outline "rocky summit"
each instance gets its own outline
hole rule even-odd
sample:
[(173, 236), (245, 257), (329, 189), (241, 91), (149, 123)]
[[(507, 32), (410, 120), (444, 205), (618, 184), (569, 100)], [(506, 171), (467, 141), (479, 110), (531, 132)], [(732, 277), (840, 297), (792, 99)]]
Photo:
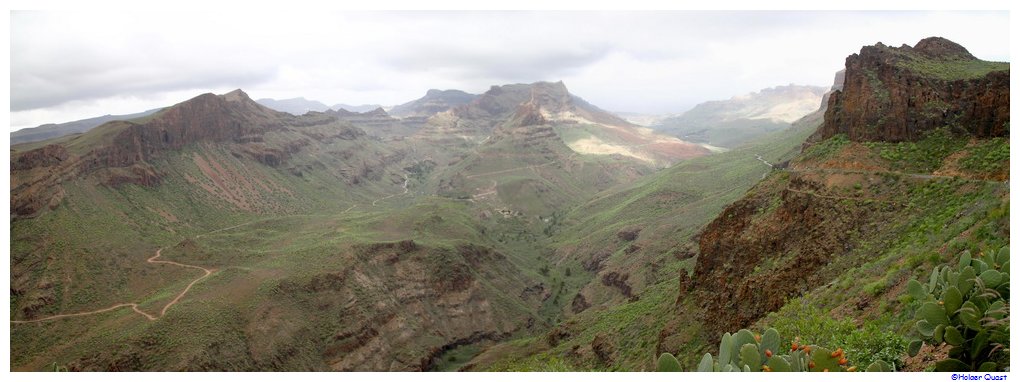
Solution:
[(819, 133), (822, 140), (838, 134), (846, 134), (851, 140), (860, 141), (878, 140), (895, 142), (919, 140), (927, 132), (947, 125), (980, 137), (995, 137), (1008, 135), (1009, 109), (1009, 63), (983, 61), (974, 57), (963, 46), (937, 36), (920, 40), (915, 46), (888, 47), (880, 43), (862, 48), (859, 54), (850, 55), (846, 60), (844, 86), (828, 99), (825, 123)]

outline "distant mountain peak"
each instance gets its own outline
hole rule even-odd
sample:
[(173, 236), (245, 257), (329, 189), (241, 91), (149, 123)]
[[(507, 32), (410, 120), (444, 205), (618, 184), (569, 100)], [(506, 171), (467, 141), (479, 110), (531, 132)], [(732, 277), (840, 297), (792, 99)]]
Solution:
[(236, 89), (228, 93), (222, 95), (223, 99), (230, 101), (249, 101), (253, 102), (246, 92), (240, 89)]
[(478, 98), (478, 95), (471, 94), (460, 90), (449, 89), (449, 90), (429, 89), (422, 98), (399, 105), (393, 107), (389, 112), (390, 115), (404, 118), (409, 117), (428, 117), (451, 109), (455, 107), (469, 103)]

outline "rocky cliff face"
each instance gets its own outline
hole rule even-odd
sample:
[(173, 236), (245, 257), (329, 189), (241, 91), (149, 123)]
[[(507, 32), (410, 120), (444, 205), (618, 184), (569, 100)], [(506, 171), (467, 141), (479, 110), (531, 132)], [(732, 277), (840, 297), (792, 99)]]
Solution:
[(920, 41), (913, 47), (905, 45), (898, 48), (878, 44), (862, 48), (859, 54), (853, 54), (846, 59), (845, 80), (842, 90), (834, 92), (828, 100), (825, 122), (816, 139), (825, 139), (841, 133), (856, 141), (908, 141), (920, 139), (925, 132), (947, 125), (978, 137), (1008, 136), (1009, 106), (1009, 64), (983, 61), (977, 59), (961, 46), (943, 38), (931, 37)]
[[(719, 312), (703, 323), (708, 332), (707, 338), (716, 338), (724, 332), (737, 330), (782, 307), (789, 299), (826, 283), (837, 271), (831, 264), (854, 255), (856, 238), (878, 236), (904, 207), (897, 204), (884, 204), (877, 208), (859, 208), (849, 205), (843, 197), (826, 197), (834, 193), (822, 178), (793, 173), (788, 180), (773, 179), (756, 187), (744, 198), (729, 206), (701, 232), (699, 240), (700, 254), (692, 276), (683, 283), (681, 290), (692, 294), (705, 312)], [(770, 204), (778, 204), (773, 211), (768, 211)]]
[[(705, 341), (718, 341), (719, 335), (746, 327), (785, 306), (790, 299), (827, 287), (848, 270), (872, 260), (926, 213), (910, 203), (922, 187), (945, 180), (929, 175), (902, 176), (900, 170), (867, 145), (850, 142), (826, 154), (820, 151), (808, 152), (794, 159), (784, 172), (767, 177), (705, 227), (698, 236), (699, 257), (690, 277), (682, 272), (679, 303), (694, 305), (708, 319), (700, 319)], [(868, 46), (848, 58), (845, 73), (837, 73), (831, 96), (823, 106), (824, 120), (812, 139), (823, 139), (842, 133), (857, 141), (907, 141), (921, 138), (925, 132), (947, 125), (980, 138), (1008, 135), (1009, 102), (1008, 65), (975, 60), (964, 48), (941, 38), (928, 38), (913, 47)], [(848, 303), (850, 310), (862, 310), (869, 303), (867, 299)], [(944, 164), (955, 160), (962, 154), (945, 156)], [(671, 338), (668, 329), (661, 338)], [(677, 345), (664, 340), (667, 347)]]
[(258, 141), (261, 134), (271, 129), (283, 126), (285, 120), (293, 117), (269, 109), (256, 103), (239, 89), (221, 96), (214, 95), (210, 93), (204, 94), (170, 108), (143, 124), (131, 124), (115, 136), (112, 143), (95, 151), (90, 166), (125, 167), (145, 160), (157, 153), (167, 150), (179, 150), (186, 145), (201, 141), (220, 142), (226, 141), (245, 142)]

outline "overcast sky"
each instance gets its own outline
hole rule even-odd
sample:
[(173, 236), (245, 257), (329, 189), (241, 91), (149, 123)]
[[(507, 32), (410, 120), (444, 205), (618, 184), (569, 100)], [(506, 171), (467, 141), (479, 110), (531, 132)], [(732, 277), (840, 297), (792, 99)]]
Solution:
[(53, 122), (63, 122), (108, 114), (125, 114), (173, 104), (205, 92), (223, 93), (241, 87), (253, 98), (288, 98), (301, 96), (327, 103), (394, 105), (421, 97), (430, 88), (459, 89), (478, 94), (495, 84), (563, 80), (571, 92), (607, 110), (649, 113), (680, 113), (699, 103), (790, 83), (828, 86), (848, 55), (878, 41), (889, 45), (914, 44), (923, 37), (943, 36), (961, 44), (982, 60), (1010, 61), (1008, 12), (374, 12), (334, 13), (310, 11), (289, 13), (73, 13), (11, 12), (11, 130)]

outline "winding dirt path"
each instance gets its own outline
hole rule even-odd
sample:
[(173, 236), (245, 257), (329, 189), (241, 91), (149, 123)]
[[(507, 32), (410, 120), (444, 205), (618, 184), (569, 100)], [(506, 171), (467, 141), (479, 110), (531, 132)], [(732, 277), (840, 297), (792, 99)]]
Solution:
[[(89, 311), (75, 313), (59, 314), (42, 318), (27, 320), (12, 320), (9, 322), (17, 324), (43, 322), (65, 318), (85, 316), (104, 313), (126, 307), (130, 307), (135, 312), (149, 320), (154, 321), (164, 316), (169, 309), (183, 298), (190, 290), (194, 285), (216, 272), (216, 268), (210, 269), (194, 265), (185, 264), (167, 260), (157, 260), (161, 255), (162, 250), (167, 247), (163, 247), (156, 250), (155, 254), (146, 260), (147, 263), (154, 264), (163, 264), (195, 269), (203, 271), (203, 275), (193, 280), (179, 293), (168, 303), (162, 308), (158, 316), (146, 312), (141, 310), (138, 303), (120, 303), (106, 308)], [(194, 236), (196, 239), (208, 235), (236, 228), (254, 223), (263, 220), (256, 220), (218, 229)], [(345, 213), (358, 206), (354, 204), (347, 209), (341, 212), (341, 214)], [(407, 180), (405, 176), (405, 193), (407, 192)], [(238, 268), (245, 269), (244, 267), (227, 267), (230, 268)]]
[(775, 166), (764, 159), (760, 154), (756, 154), (755, 156), (757, 160), (762, 162), (763, 163), (767, 166), (768, 166), (768, 170), (763, 173), (761, 179), (765, 179), (768, 175), (774, 168)]
[(161, 256), (162, 247), (157, 250), (155, 255), (147, 260), (148, 263), (158, 264), (156, 263), (174, 265), (182, 267), (198, 269), (204, 271), (204, 275), (194, 280), (180, 293), (170, 302), (164, 306), (160, 313), (161, 318), (169, 308), (175, 304), (198, 282), (212, 274), (214, 270), (211, 270), (203, 267), (192, 265), (183, 264), (171, 261), (163, 260), (155, 260)]
[(486, 189), (480, 190), (478, 191), (486, 191), (481, 193), (472, 195), (471, 198), (472, 200), (475, 199), (485, 196), (498, 193), (497, 192), (498, 182), (494, 179), (491, 186)]
[(83, 316), (95, 314), (103, 313), (125, 307), (131, 307), (136, 312), (144, 316), (151, 321), (158, 318), (140, 310), (136, 303), (122, 303), (110, 307), (93, 311), (65, 314), (61, 314), (33, 320), (12, 320), (11, 323), (27, 323), (40, 322), (59, 319), (63, 318)]
[(479, 174), (476, 174), (465, 176), (466, 179), (471, 179), (479, 177), (501, 174), (511, 172), (527, 169), (534, 169), (548, 166), (558, 162), (554, 160), (552, 161), (538, 165), (531, 165), (502, 170)]
[(47, 321), (65, 318), (91, 315), (103, 313), (126, 307), (130, 307), (135, 312), (143, 316), (149, 320), (154, 321), (165, 315), (168, 309), (178, 302), (186, 295), (195, 284), (212, 274), (216, 270), (197, 266), (185, 264), (164, 260), (157, 260), (161, 255), (161, 251), (165, 248), (161, 248), (156, 251), (155, 255), (146, 260), (147, 263), (156, 264), (165, 264), (201, 270), (205, 273), (187, 285), (188, 286), (163, 307), (158, 316), (153, 315), (141, 310), (137, 303), (121, 303), (107, 308), (90, 311), (75, 313), (62, 314), (31, 320), (12, 320), (11, 323), (30, 323)]
[(785, 171), (792, 173), (802, 173), (809, 174), (813, 173), (830, 174), (844, 174), (875, 175), (888, 174), (917, 179), (927, 180), (936, 179), (958, 179), (970, 182), (982, 182), (987, 184), (1002, 185), (1008, 186), (1008, 181), (989, 180), (947, 175), (940, 175), (917, 173), (911, 173), (895, 171), (874, 171), (858, 170), (842, 169), (827, 168), (823, 169), (786, 169)]
[(402, 176), (404, 177), (403, 188), (403, 193), (397, 193), (393, 194), (377, 199), (372, 202), (372, 206), (377, 206), (377, 202), (394, 197), (400, 195), (406, 195), (409, 191), (408, 186), (409, 178), (406, 173)]

